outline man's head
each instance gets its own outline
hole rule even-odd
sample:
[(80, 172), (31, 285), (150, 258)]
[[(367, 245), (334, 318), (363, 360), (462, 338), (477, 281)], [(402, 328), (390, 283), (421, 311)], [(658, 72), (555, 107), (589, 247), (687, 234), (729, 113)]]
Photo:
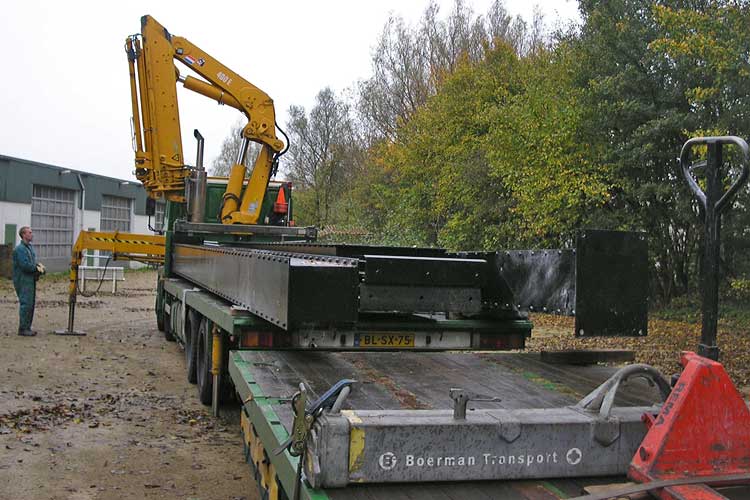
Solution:
[(22, 226), (19, 231), (19, 235), (22, 241), (26, 243), (30, 243), (33, 239), (33, 233), (32, 229), (28, 226)]

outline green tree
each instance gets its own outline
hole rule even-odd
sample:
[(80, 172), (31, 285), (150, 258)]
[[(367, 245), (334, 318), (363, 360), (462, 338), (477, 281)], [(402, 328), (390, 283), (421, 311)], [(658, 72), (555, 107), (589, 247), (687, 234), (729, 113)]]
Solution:
[[(618, 182), (605, 223), (613, 227), (643, 229), (648, 232), (653, 263), (655, 293), (664, 299), (687, 292), (693, 283), (700, 234), (692, 197), (679, 176), (675, 159), (686, 139), (704, 130), (740, 133), (739, 129), (729, 125), (727, 105), (737, 97), (716, 88), (714, 84), (724, 81), (714, 75), (717, 69), (740, 65), (747, 46), (747, 39), (734, 27), (743, 21), (728, 21), (733, 41), (721, 48), (695, 38), (695, 32), (703, 32), (705, 37), (713, 37), (706, 24), (711, 17), (735, 3), (710, 1), (581, 0), (580, 6), (584, 24), (575, 42), (578, 48), (578, 84), (586, 90), (590, 134), (605, 151), (605, 161), (613, 166)], [(714, 25), (712, 29), (724, 30), (723, 25)], [(746, 11), (747, 7), (738, 4), (735, 8)], [(715, 32), (718, 41), (725, 38)]]
[(367, 182), (369, 198), (378, 201), (370, 210), (383, 210), (381, 231), (390, 242), (447, 246), (454, 249), (478, 248), (495, 249), (519, 245), (553, 245), (570, 238), (570, 233), (590, 220), (592, 210), (607, 204), (611, 187), (608, 170), (597, 161), (598, 151), (584, 142), (579, 90), (573, 87), (572, 54), (568, 48), (554, 51), (541, 48), (522, 57), (508, 44), (487, 51), (481, 63), (461, 63), (439, 89), (399, 132), (398, 140), (382, 144), (375, 153)]
[[(659, 5), (655, 6), (655, 16), (664, 33), (651, 44), (651, 49), (662, 54), (669, 62), (674, 74), (686, 79), (685, 98), (699, 121), (699, 130), (685, 130), (689, 136), (732, 134), (747, 138), (750, 132), (750, 40), (747, 35), (747, 28), (750, 24), (750, 6), (745, 2), (720, 1), (706, 3), (699, 9)], [(746, 189), (740, 193), (733, 208), (724, 217), (723, 241), (724, 245), (723, 258), (725, 275), (739, 277), (743, 275), (750, 276), (750, 204), (750, 190)], [(729, 171), (730, 177), (738, 175), (736, 168)], [(734, 167), (738, 165), (736, 158), (732, 158)]]

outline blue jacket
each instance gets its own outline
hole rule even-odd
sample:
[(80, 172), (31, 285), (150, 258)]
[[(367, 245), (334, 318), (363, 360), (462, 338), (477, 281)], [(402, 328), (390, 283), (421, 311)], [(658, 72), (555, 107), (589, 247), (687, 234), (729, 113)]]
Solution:
[(32, 246), (22, 241), (14, 250), (13, 255), (13, 282), (16, 289), (24, 286), (33, 285), (35, 282), (35, 277), (37, 261), (35, 252)]

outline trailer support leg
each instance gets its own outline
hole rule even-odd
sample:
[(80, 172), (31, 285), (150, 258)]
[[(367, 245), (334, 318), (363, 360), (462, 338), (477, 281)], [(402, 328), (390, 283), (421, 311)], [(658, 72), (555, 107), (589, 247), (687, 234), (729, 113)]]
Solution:
[(76, 331), (74, 328), (77, 293), (77, 283), (78, 275), (77, 277), (78, 265), (72, 265), (70, 273), (69, 294), (69, 299), (68, 324), (66, 329), (59, 329), (52, 332), (56, 335), (79, 336), (84, 336), (87, 334), (82, 331)]
[(212, 413), (214, 417), (219, 417), (219, 401), (221, 381), (221, 369), (223, 358), (223, 337), (220, 328), (214, 325), (212, 331), (212, 360), (211, 373), (213, 378), (212, 391)]

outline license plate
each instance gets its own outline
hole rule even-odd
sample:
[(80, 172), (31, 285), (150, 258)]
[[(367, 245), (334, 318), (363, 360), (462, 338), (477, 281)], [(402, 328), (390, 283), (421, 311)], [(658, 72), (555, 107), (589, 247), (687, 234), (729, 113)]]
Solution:
[(355, 335), (354, 342), (355, 347), (368, 348), (389, 348), (393, 349), (398, 348), (411, 348), (415, 347), (415, 336), (412, 334), (360, 334)]

